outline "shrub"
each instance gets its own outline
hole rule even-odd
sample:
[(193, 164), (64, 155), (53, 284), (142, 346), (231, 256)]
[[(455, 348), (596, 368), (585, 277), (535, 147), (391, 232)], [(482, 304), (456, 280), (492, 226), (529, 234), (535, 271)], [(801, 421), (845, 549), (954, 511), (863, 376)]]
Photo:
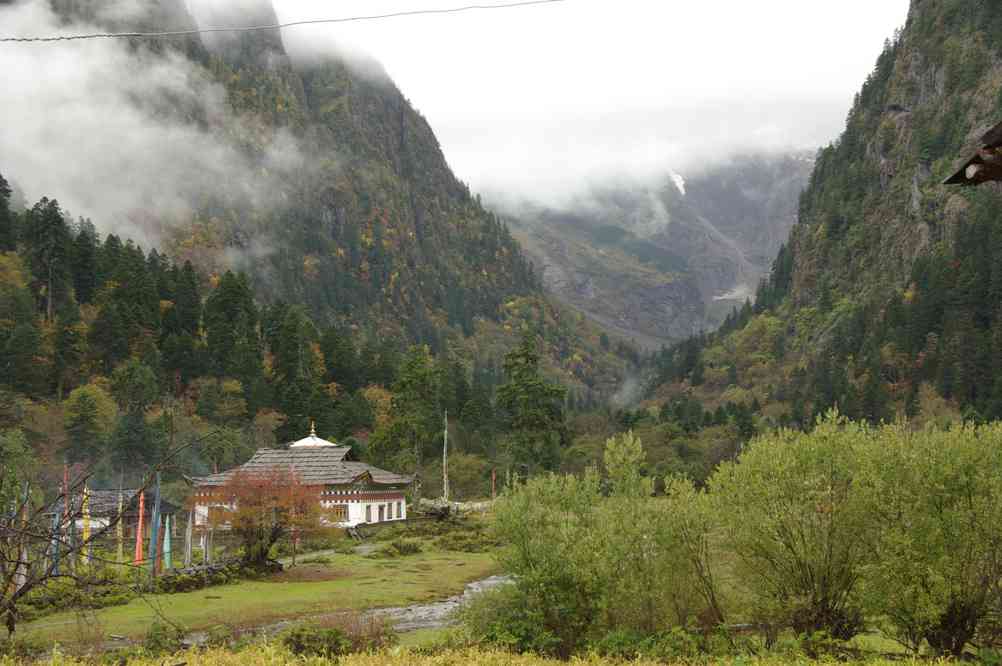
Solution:
[(0, 661), (5, 657), (9, 657), (16, 662), (33, 660), (47, 650), (49, 644), (41, 637), (29, 638), (18, 636), (13, 636), (0, 641)]
[(351, 642), (340, 629), (311, 625), (303, 625), (287, 630), (282, 637), (282, 643), (293, 654), (301, 656), (319, 656), (329, 658), (348, 654), (351, 649)]
[(936, 654), (960, 657), (974, 640), (989, 645), (1000, 640), (999, 619), (1002, 608), (1002, 498), (1002, 424), (979, 427), (966, 425), (943, 431), (929, 430), (914, 432), (899, 426), (881, 428), (867, 452), (865, 478), (872, 494), (871, 504), (883, 527), (876, 542), (876, 556), (870, 563), (866, 575), (872, 614), (891, 619), (893, 636), (916, 652), (926, 642)]
[(183, 647), (184, 631), (179, 627), (160, 622), (153, 622), (143, 639), (143, 647), (149, 653), (154, 655), (171, 654), (179, 651)]
[(376, 651), (393, 646), (397, 641), (397, 636), (391, 625), (384, 618), (354, 613), (343, 613), (327, 617), (322, 620), (290, 629), (282, 637), (282, 642), (293, 654), (305, 656), (320, 656), (329, 658), (354, 653)]
[(350, 643), (350, 651), (354, 653), (375, 651), (395, 645), (398, 639), (397, 635), (393, 627), (385, 618), (366, 614), (349, 612), (331, 616), (319, 622), (318, 626), (341, 631)]
[(330, 565), (333, 561), (330, 557), (326, 556), (313, 556), (299, 560), (299, 564), (311, 564), (326, 565)]
[(737, 574), (753, 597), (757, 612), (767, 623), (794, 627), (797, 633), (808, 634), (823, 631), (836, 638), (847, 640), (861, 630), (859, 580), (872, 552), (871, 545), (880, 524), (858, 482), (862, 455), (871, 435), (867, 427), (848, 423), (836, 416), (820, 423), (812, 434), (784, 430), (755, 440), (736, 462), (723, 463), (708, 483), (725, 533), (725, 546), (737, 556)]
[(563, 642), (561, 638), (547, 628), (541, 612), (534, 608), (530, 598), (514, 585), (483, 592), (460, 609), (460, 616), (464, 629), (472, 643), (489, 645), (518, 653), (532, 652), (544, 655), (554, 655), (559, 653)]
[(210, 647), (225, 647), (230, 645), (235, 640), (236, 635), (232, 627), (224, 624), (220, 624), (209, 628), (206, 633), (205, 646)]
[(372, 554), (373, 557), (391, 558), (412, 555), (422, 552), (422, 547), (420, 542), (412, 540), (402, 539), (396, 539), (384, 545)]

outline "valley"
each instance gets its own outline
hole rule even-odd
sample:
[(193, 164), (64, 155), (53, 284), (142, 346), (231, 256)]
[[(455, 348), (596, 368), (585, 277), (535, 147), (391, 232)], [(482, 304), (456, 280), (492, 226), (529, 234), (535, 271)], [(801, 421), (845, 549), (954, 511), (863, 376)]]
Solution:
[(891, 0), (730, 6), (726, 23), (712, 6), (640, 2), (633, 10), (573, 0), (413, 9), (344, 2), (344, 18), (303, 19), (331, 8), (277, 0), (0, 0), (0, 322), (0, 666), (63, 663), (648, 664), (1000, 663), (1002, 632), (1002, 188), (993, 180), (1002, 147), (1002, 6), (971, 0)]
[(617, 184), (598, 186), (558, 209), (530, 203), (496, 206), (540, 271), (544, 287), (552, 296), (580, 311), (606, 329), (651, 351), (719, 326), (731, 310), (754, 298), (755, 290), (796, 220), (798, 199), (814, 165), (811, 153), (739, 155), (723, 165), (707, 167), (700, 175), (683, 180), (665, 177), (659, 185)]

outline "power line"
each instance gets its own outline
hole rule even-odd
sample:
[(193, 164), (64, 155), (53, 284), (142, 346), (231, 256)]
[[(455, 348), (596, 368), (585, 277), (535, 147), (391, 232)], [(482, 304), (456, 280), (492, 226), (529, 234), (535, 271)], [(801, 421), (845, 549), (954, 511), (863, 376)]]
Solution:
[(51, 42), (109, 38), (127, 38), (158, 39), (188, 36), (207, 33), (234, 32), (246, 33), (281, 29), (305, 25), (348, 23), (427, 15), (440, 15), (485, 10), (517, 8), (566, 2), (568, 0), (522, 0), (522, 1), (496, 5), (471, 5), (454, 8), (414, 10), (375, 15), (347, 17), (343, 18), (305, 20), (273, 25), (241, 27), (210, 28), (163, 32), (138, 32), (102, 33), (41, 37), (1, 37), (0, 43), (19, 42)]

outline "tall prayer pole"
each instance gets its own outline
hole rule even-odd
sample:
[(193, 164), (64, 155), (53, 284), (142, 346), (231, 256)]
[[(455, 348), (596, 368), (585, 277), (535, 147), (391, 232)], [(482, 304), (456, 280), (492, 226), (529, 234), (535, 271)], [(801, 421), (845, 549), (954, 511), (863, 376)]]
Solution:
[(172, 523), (171, 516), (169, 513), (165, 518), (163, 546), (163, 570), (166, 572), (173, 568), (172, 555), (172, 537), (171, 533)]
[(81, 547), (79, 556), (81, 568), (85, 566), (89, 563), (89, 552), (90, 548), (89, 543), (91, 535), (90, 513), (89, 502), (89, 489), (85, 483), (83, 491), (81, 511), (82, 519), (82, 532)]
[(154, 493), (154, 502), (151, 514), (150, 533), (150, 537), (148, 550), (151, 567), (151, 574), (155, 576), (159, 559), (160, 531), (160, 501), (161, 497), (160, 472), (156, 473), (156, 483)]
[(448, 464), (448, 412), (446, 408), (444, 419), (443, 461), (443, 498), (445, 502), (449, 502), (449, 487)]
[[(18, 559), (13, 584), (14, 592), (18, 591), (26, 584), (28, 575), (28, 558), (27, 539), (22, 538), (18, 554)], [(18, 518), (21, 523), (21, 529), (26, 533), (28, 528), (28, 504), (30, 496), (30, 486), (27, 480), (24, 484), (24, 489), (23, 500), (20, 509)]]
[(189, 568), (192, 564), (192, 547), (193, 533), (194, 509), (192, 508), (189, 513), (186, 529), (184, 557), (184, 568)]
[(142, 543), (144, 528), (145, 500), (145, 491), (141, 490), (139, 494), (138, 518), (133, 565), (140, 566), (144, 560)]
[(53, 513), (53, 517), (51, 529), (52, 536), (51, 551), (51, 562), (52, 572), (54, 576), (59, 576), (60, 572), (61, 527), (60, 526), (61, 513), (58, 506)]
[(124, 502), (123, 491), (120, 483), (120, 490), (118, 500), (118, 510), (116, 527), (117, 557), (116, 561), (120, 564), (124, 563), (124, 515)]

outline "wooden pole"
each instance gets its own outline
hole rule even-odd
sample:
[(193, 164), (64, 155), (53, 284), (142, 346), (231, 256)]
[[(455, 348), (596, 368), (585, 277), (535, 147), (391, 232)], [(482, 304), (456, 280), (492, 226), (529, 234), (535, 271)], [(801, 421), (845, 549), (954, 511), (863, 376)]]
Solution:
[(189, 515), (186, 529), (184, 559), (184, 568), (189, 568), (192, 564), (192, 544), (193, 534), (194, 512), (193, 508), (189, 511)]
[(448, 464), (448, 412), (446, 408), (444, 419), (444, 431), (443, 454), (443, 498), (445, 502), (449, 502), (449, 487)]
[(120, 478), (120, 484), (118, 500), (118, 516), (116, 526), (117, 556), (116, 561), (120, 564), (124, 564), (124, 509), (123, 484), (124, 473)]

